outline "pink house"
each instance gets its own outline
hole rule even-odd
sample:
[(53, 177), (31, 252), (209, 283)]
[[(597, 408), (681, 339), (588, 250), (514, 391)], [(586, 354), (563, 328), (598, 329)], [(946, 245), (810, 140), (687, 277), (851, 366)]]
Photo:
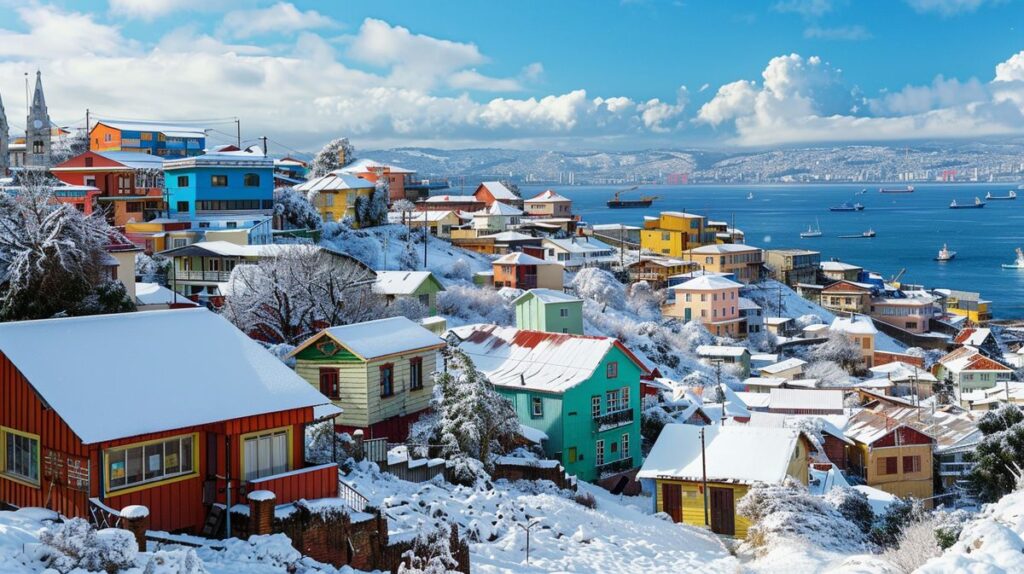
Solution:
[(662, 307), (662, 315), (669, 317), (675, 317), (685, 321), (697, 320), (704, 324), (712, 334), (719, 336), (742, 337), (747, 330), (740, 328), (746, 319), (740, 313), (739, 292), (742, 284), (718, 275), (703, 275), (680, 284), (670, 287), (674, 292), (674, 301)]

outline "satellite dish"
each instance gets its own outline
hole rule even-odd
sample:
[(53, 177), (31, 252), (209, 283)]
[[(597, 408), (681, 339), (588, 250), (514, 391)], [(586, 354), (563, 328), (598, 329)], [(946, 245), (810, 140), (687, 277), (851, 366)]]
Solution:
[(33, 124), (34, 128), (38, 129), (42, 127), (43, 126), (43, 122), (41, 120), (37, 119), (33, 121)]

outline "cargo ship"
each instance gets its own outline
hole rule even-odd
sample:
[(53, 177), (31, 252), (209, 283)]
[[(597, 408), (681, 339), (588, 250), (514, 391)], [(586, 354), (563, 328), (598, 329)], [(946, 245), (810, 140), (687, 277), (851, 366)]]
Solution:
[(864, 206), (859, 203), (850, 204), (849, 202), (845, 202), (838, 206), (834, 206), (829, 208), (830, 211), (837, 212), (841, 212), (864, 211)]
[(643, 196), (637, 199), (621, 199), (620, 197), (623, 193), (635, 190), (639, 187), (635, 186), (627, 189), (616, 191), (613, 198), (607, 201), (608, 208), (643, 208), (650, 207), (658, 197), (654, 196)]
[(1015, 200), (1017, 197), (1016, 191), (1010, 190), (1007, 195), (1003, 196), (996, 196), (989, 192), (986, 195), (985, 200)]
[(885, 194), (893, 194), (912, 193), (916, 190), (913, 186), (908, 186), (900, 188), (880, 188), (878, 192)]
[(950, 209), (960, 209), (979, 208), (983, 208), (986, 204), (977, 197), (975, 197), (973, 203), (969, 204), (958, 204), (956, 200), (954, 199), (949, 206)]

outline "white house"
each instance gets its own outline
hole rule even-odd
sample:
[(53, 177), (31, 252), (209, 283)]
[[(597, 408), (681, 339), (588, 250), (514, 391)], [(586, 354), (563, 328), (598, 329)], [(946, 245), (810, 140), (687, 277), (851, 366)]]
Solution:
[(554, 239), (546, 238), (542, 240), (541, 245), (544, 249), (544, 259), (550, 261), (556, 261), (563, 264), (568, 271), (575, 271), (583, 267), (592, 267), (609, 268), (616, 260), (612, 247), (596, 239), (575, 236), (567, 239)]
[(519, 225), (524, 211), (503, 203), (499, 201), (495, 201), (490, 206), (485, 209), (472, 214), (472, 228), (481, 234), (496, 233), (512, 229)]

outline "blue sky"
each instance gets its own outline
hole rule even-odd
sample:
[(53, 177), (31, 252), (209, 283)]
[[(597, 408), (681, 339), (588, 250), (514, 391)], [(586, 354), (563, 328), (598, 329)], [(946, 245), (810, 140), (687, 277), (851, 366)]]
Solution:
[(781, 0), (769, 2), (636, 0), (540, 2), (405, 1), (277, 2), (203, 0), (120, 0), (77, 2), (0, 2), (0, 9), (13, 17), (0, 19), (0, 90), (13, 125), (20, 125), (24, 70), (42, 69), (54, 118), (69, 125), (82, 120), (87, 107), (99, 116), (174, 120), (241, 117), (246, 136), (268, 135), (301, 149), (311, 149), (333, 136), (347, 135), (361, 147), (409, 145), (598, 148), (684, 147), (751, 148), (854, 142), (1017, 137), (1024, 131), (1024, 3), (1013, 0)]

